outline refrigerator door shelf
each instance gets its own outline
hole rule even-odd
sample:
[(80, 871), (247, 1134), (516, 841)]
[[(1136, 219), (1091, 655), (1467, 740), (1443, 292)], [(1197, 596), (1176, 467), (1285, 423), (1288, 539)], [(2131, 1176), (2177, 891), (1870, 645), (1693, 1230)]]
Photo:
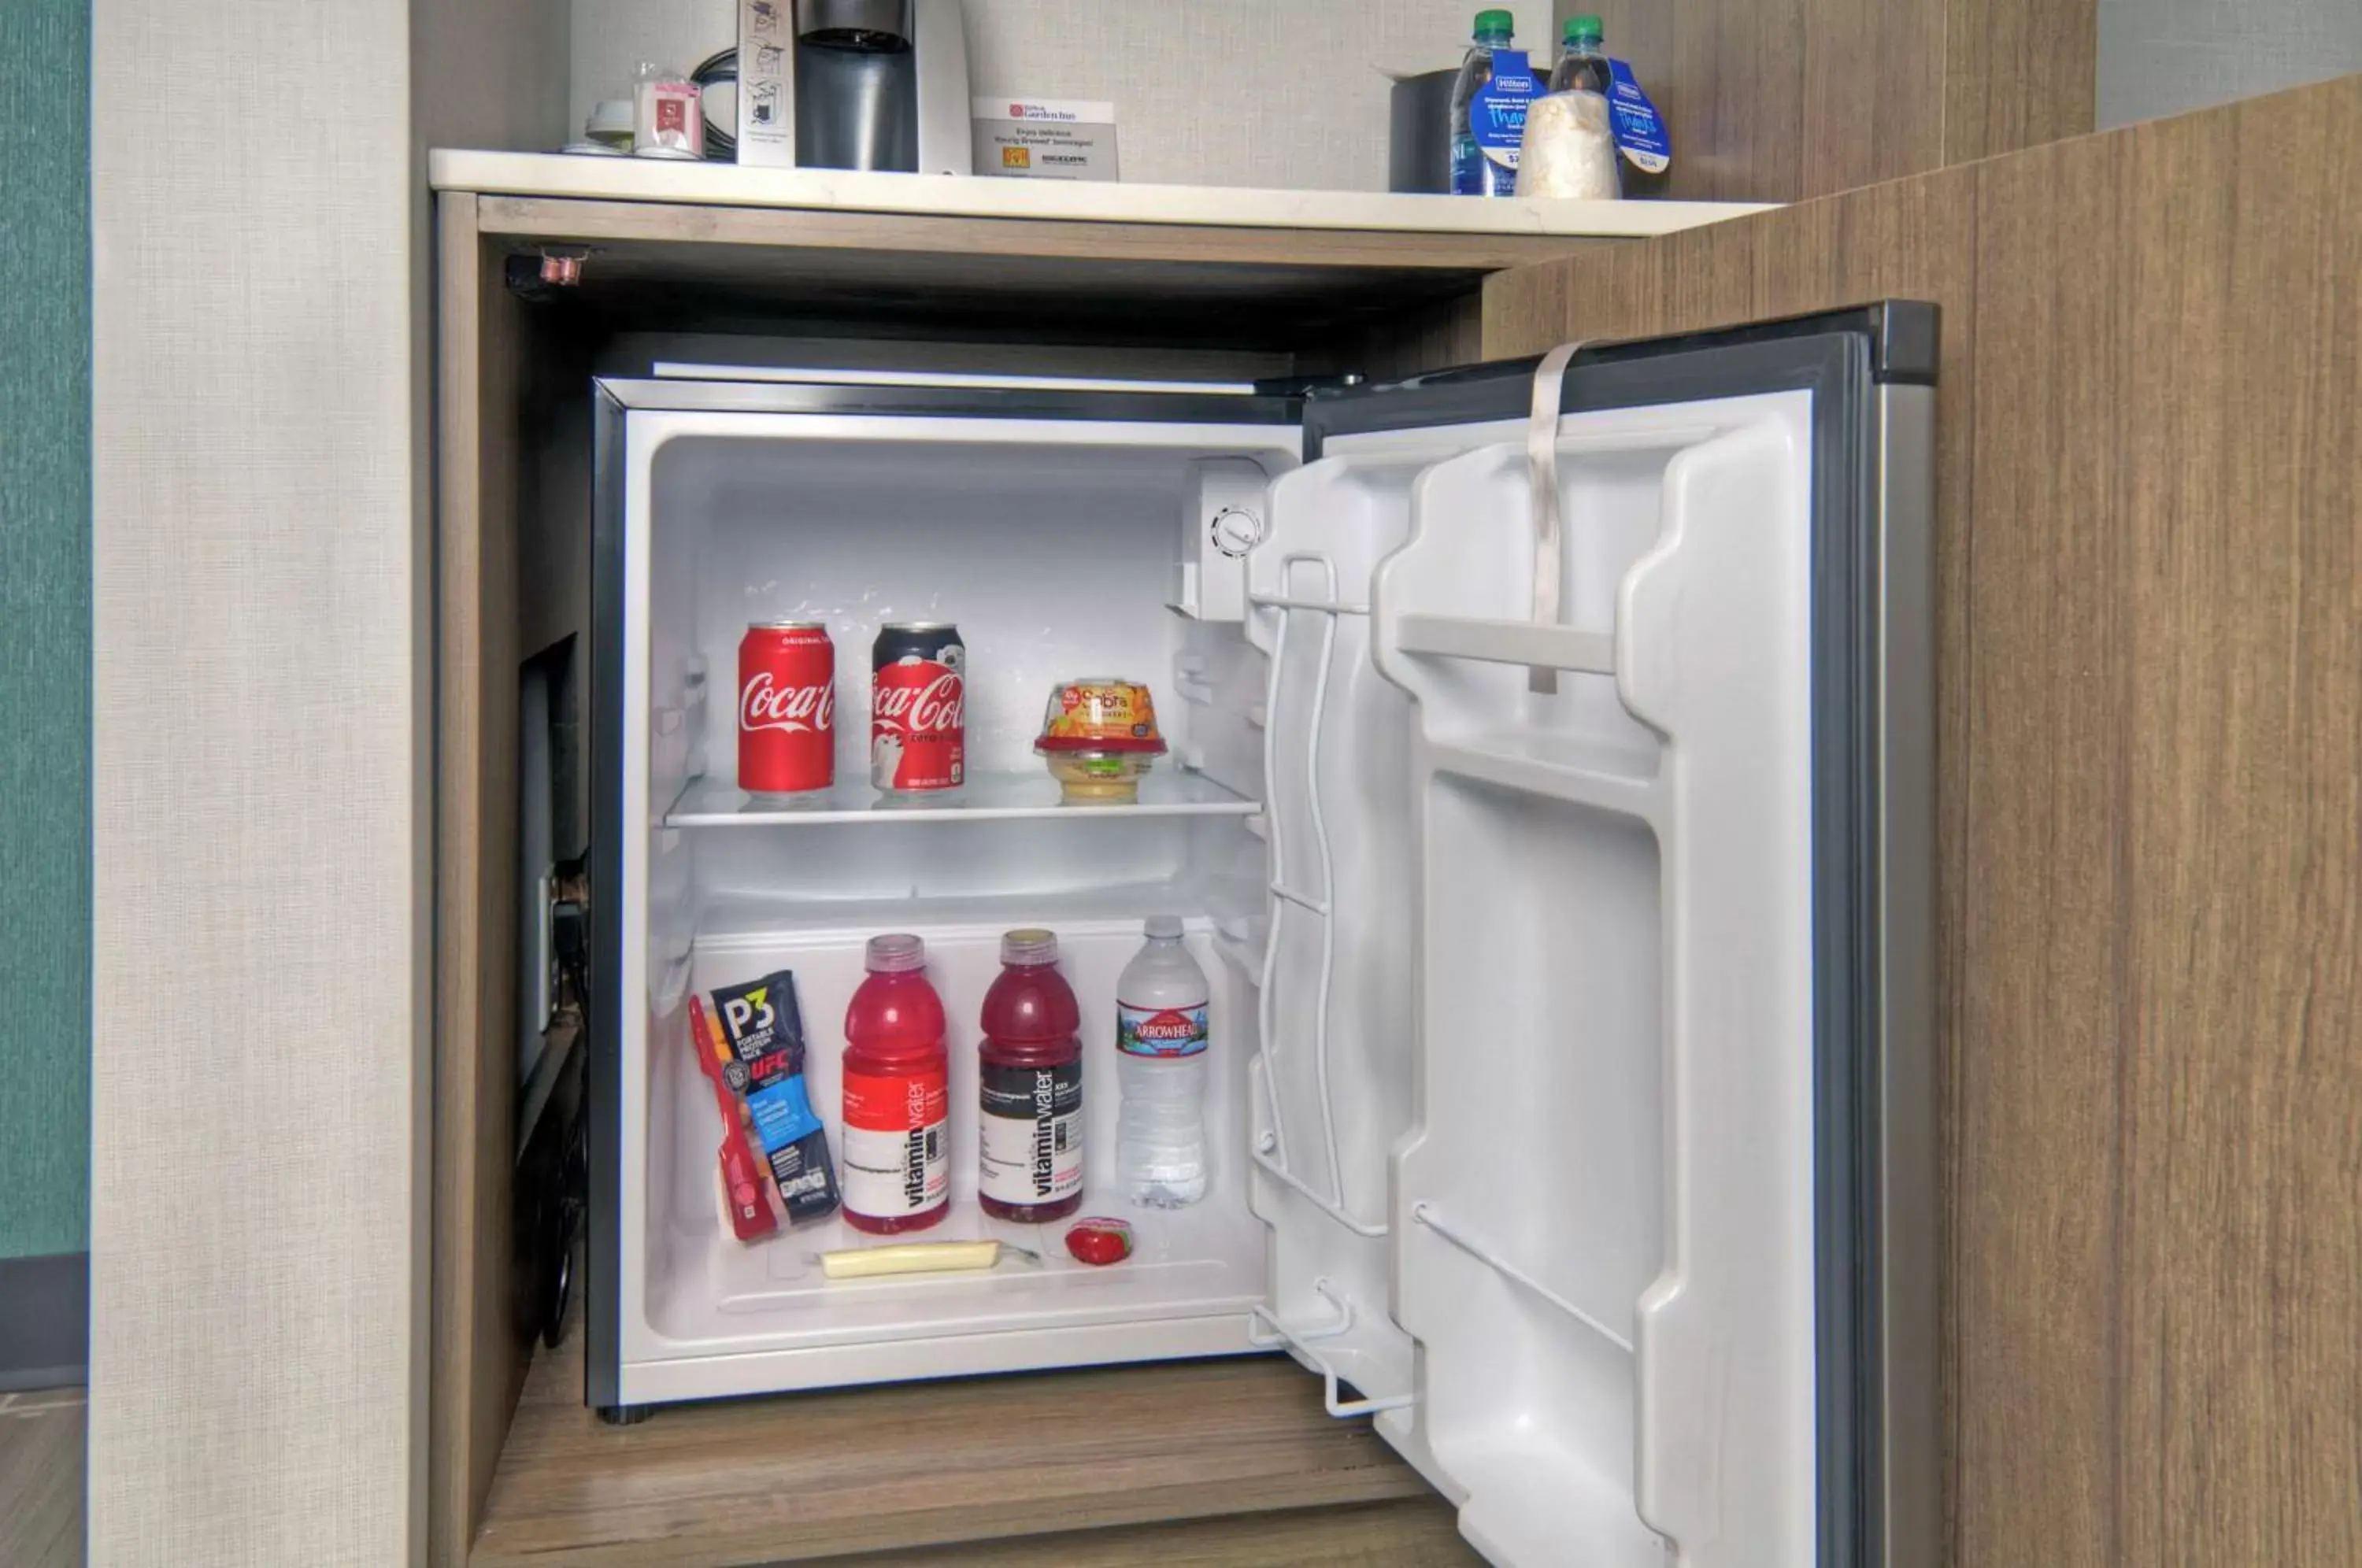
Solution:
[[(1498, 445), (1435, 467), (1417, 485), (1410, 540), (1379, 569), (1376, 660), (1417, 711), (1412, 765), (1422, 884), (1418, 1074), (1422, 1116), (1397, 1157), (1403, 1234), (1395, 1310), (1425, 1352), (1429, 1398), (1418, 1416), (1432, 1460), (1463, 1490), (1462, 1529), (1502, 1562), (1549, 1562), (1573, 1531), (1603, 1564), (1655, 1568), (1670, 1537), (1684, 1564), (1816, 1564), (1810, 623), (1810, 393), (1791, 392), (1657, 411), (1578, 415), (1562, 426), (1592, 436), (1589, 458), (1562, 452), (1570, 476), (1568, 624), (1503, 633), (1533, 602), (1525, 452)], [(1534, 693), (1520, 665), (1574, 671), (1554, 696)], [(1524, 758), (1462, 741), (1525, 734)]]

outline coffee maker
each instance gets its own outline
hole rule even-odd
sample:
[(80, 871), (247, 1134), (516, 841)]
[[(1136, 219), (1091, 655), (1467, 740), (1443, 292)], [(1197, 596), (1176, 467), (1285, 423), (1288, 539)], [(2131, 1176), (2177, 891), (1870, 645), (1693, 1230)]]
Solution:
[(737, 162), (744, 165), (964, 174), (972, 172), (969, 86), (962, 0), (739, 0)]

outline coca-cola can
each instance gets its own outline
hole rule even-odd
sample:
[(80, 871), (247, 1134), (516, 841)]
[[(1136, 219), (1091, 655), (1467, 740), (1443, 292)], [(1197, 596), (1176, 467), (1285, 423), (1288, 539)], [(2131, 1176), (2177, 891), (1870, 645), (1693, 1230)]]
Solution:
[(882, 627), (873, 646), (871, 742), (872, 782), (878, 790), (905, 793), (956, 789), (965, 782), (964, 733), (965, 645), (953, 623), (891, 623)]
[(738, 649), (738, 787), (751, 794), (795, 794), (828, 789), (833, 781), (834, 648), (824, 623), (804, 621), (770, 621), (752, 623)]

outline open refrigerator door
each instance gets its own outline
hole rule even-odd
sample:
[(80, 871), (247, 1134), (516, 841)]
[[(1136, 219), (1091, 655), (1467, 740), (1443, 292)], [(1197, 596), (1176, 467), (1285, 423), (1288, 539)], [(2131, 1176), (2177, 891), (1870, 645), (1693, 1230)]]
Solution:
[(1496, 1563), (1861, 1565), (1921, 1562), (1935, 1525), (1932, 1108), (1926, 1077), (1929, 767), (1925, 436), (1933, 392), (1906, 350), (1933, 329), (1915, 307), (1888, 306), (1848, 319), (1552, 359), (1315, 405), (1308, 464), (1275, 485), (1271, 541), (1252, 564), (1253, 636), (1271, 655), (1271, 956), (1251, 1107), (1256, 1212), (1273, 1226), (1271, 1298), (1256, 1331), (1322, 1375), (1331, 1413), (1374, 1415), (1377, 1430), (1461, 1507), (1462, 1531)]

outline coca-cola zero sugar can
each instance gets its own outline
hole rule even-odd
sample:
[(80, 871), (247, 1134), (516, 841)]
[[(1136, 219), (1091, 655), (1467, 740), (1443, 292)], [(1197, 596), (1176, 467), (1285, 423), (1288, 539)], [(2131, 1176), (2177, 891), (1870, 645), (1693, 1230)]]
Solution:
[(965, 645), (951, 623), (896, 623), (882, 626), (873, 648), (871, 744), (872, 783), (880, 791), (916, 792), (955, 789), (965, 782), (964, 734)]
[(833, 781), (833, 646), (825, 624), (809, 621), (770, 621), (752, 623), (738, 649), (738, 787), (751, 794), (791, 794), (827, 789)]

